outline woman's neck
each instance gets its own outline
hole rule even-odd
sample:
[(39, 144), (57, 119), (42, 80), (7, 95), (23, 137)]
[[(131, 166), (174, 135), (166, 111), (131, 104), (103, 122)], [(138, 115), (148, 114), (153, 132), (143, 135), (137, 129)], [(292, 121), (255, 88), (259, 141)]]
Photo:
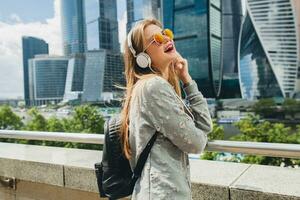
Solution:
[(169, 77), (169, 73), (168, 68), (166, 68), (162, 71), (162, 75), (165, 80), (168, 80)]

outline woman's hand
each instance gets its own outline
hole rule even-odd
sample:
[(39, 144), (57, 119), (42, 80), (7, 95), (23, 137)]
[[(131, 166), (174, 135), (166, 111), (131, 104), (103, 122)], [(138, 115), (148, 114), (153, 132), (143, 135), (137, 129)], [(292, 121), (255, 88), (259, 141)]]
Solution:
[(176, 73), (179, 78), (185, 85), (191, 81), (192, 79), (190, 75), (189, 76), (188, 67), (188, 63), (186, 59), (185, 59), (176, 51), (177, 56), (175, 60), (174, 61), (174, 69)]

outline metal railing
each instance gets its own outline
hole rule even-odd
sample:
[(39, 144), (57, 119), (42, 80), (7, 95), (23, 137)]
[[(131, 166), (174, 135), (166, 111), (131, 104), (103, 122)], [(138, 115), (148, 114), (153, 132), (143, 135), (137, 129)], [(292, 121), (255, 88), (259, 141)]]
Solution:
[[(212, 140), (214, 141), (209, 141), (205, 149), (205, 150), (209, 151), (226, 152), (246, 154), (259, 155), (275, 157), (294, 158), (300, 159), (300, 144), (271, 143), (255, 142), (228, 141), (223, 140)], [(0, 130), (0, 138), (12, 138), (16, 139), (39, 140), (55, 141), (66, 142), (73, 142), (95, 144), (103, 144), (104, 140), (104, 135), (100, 134), (73, 133), (57, 132), (28, 131), (7, 130)]]

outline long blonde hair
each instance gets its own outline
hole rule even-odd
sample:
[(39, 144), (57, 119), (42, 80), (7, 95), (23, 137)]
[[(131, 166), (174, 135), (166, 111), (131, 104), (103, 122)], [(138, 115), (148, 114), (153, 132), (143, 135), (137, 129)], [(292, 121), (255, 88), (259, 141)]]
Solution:
[[(147, 78), (150, 76), (154, 75), (154, 73), (148, 69), (144, 70), (137, 66), (136, 60), (132, 53), (128, 47), (127, 37), (124, 44), (124, 57), (125, 69), (126, 87), (122, 88), (126, 90), (124, 98), (122, 102), (121, 119), (121, 123), (120, 130), (122, 147), (125, 157), (130, 160), (132, 154), (131, 149), (129, 143), (129, 117), (130, 101), (132, 96), (134, 86), (138, 80)], [(138, 22), (132, 29), (132, 45), (138, 55), (138, 53), (142, 52), (143, 48), (144, 35), (144, 31), (147, 26), (153, 24), (158, 26), (162, 29), (162, 24), (158, 20), (154, 19), (145, 19)], [(181, 97), (181, 91), (178, 77), (173, 70), (169, 70), (168, 82), (174, 87), (176, 93)], [(154, 68), (155, 74), (162, 77), (162, 73), (158, 69)]]

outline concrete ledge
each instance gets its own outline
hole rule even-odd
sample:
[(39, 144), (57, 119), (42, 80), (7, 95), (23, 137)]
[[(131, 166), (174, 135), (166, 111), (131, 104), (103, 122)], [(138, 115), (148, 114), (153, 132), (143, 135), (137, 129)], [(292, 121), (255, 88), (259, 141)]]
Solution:
[(287, 197), (293, 199), (300, 196), (300, 169), (288, 168), (284, 168), (271, 166), (259, 165), (251, 165), (246, 172), (241, 175), (234, 183), (230, 185), (231, 190), (231, 194), (235, 196), (241, 196), (235, 199), (241, 199), (240, 197), (247, 195), (250, 199), (249, 191), (257, 191), (254, 193), (251, 194), (260, 198), (265, 199), (265, 196), (282, 196), (282, 199), (286, 199)]
[[(0, 143), (0, 176), (5, 177), (14, 177), (18, 180), (16, 190), (9, 188), (0, 185), (0, 198), (9, 199), (16, 199), (11, 196), (29, 199), (54, 199), (46, 195), (48, 190), (55, 193), (55, 199), (73, 199), (77, 199), (76, 195), (82, 199), (99, 199), (94, 170), (94, 163), (101, 161), (101, 152), (89, 150), (73, 149), (18, 144)], [(208, 199), (217, 200), (232, 199), (236, 200), (241, 199), (300, 199), (300, 169), (284, 168), (271, 166), (253, 165), (247, 164), (190, 159), (192, 187), (193, 199)], [(30, 191), (37, 191), (36, 196), (31, 196)], [(86, 198), (81, 197), (86, 196)]]
[(193, 186), (193, 196), (197, 199), (228, 199), (229, 195), (229, 188), (230, 184), (234, 182), (246, 169), (251, 166), (248, 164), (241, 164), (226, 162), (222, 162), (203, 160), (190, 160), (191, 170), (191, 179)]
[(92, 192), (98, 193), (98, 189), (96, 179), (95, 173), (94, 169), (81, 168), (68, 166), (66, 166), (64, 167), (65, 171), (65, 187), (74, 189)]
[(41, 163), (30, 161), (10, 159), (6, 158), (1, 158), (0, 156), (0, 176), (9, 177), (15, 177), (18, 179), (30, 181), (34, 182), (50, 184), (51, 185), (64, 186), (63, 179), (63, 166), (49, 163)]

